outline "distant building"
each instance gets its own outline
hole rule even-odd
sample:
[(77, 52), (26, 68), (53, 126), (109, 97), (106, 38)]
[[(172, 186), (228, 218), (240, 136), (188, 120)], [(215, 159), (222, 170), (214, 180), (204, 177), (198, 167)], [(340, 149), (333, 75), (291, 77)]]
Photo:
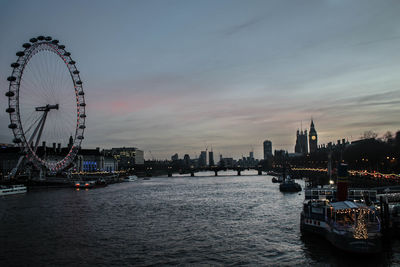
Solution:
[(134, 147), (123, 147), (121, 148), (112, 148), (111, 150), (111, 154), (117, 161), (119, 170), (126, 170), (134, 168), (135, 165), (143, 165), (144, 163), (144, 155), (143, 151), (138, 149)]
[[(78, 150), (77, 155), (71, 164), (65, 170), (71, 169), (70, 170), (79, 172), (112, 171), (118, 170), (118, 164), (112, 155), (110, 149), (108, 154), (105, 150), (100, 151), (100, 148), (92, 149), (81, 149)], [(44, 140), (41, 146), (38, 146), (36, 153), (40, 158), (44, 158), (49, 162), (55, 164), (65, 158), (73, 144), (70, 137), (69, 145), (62, 147), (60, 143), (53, 143), (51, 147), (46, 146), (46, 142)], [(19, 147), (0, 146), (0, 173), (4, 178), (17, 164), (18, 158), (22, 155)]]
[(288, 156), (288, 152), (284, 150), (275, 150), (274, 153), (274, 165), (276, 166), (280, 166), (282, 167), (285, 163), (286, 160)]
[(264, 158), (264, 159), (268, 159), (268, 158), (272, 157), (272, 142), (268, 140), (266, 140), (263, 142)]
[(209, 166), (213, 166), (216, 164), (214, 162), (213, 151), (209, 151)]
[(284, 158), (286, 156), (287, 152), (288, 151), (282, 150), (275, 150), (274, 152), (274, 156), (280, 158)]
[(318, 147), (318, 140), (317, 133), (315, 129), (313, 120), (311, 120), (310, 130), (309, 135), (309, 143), (310, 153), (313, 153), (317, 151)]
[(306, 154), (308, 153), (308, 149), (307, 134), (307, 130), (304, 131), (304, 133), (302, 129), (301, 131), (297, 130), (296, 138), (295, 153), (299, 153)]
[(222, 158), (222, 161), (220, 165), (224, 166), (222, 167), (230, 168), (234, 167), (234, 163), (235, 163), (233, 159), (234, 158)]
[(78, 171), (88, 172), (103, 171), (104, 169), (104, 155), (101, 153), (99, 148), (95, 148), (97, 149), (80, 149), (75, 160), (75, 170)]
[(198, 162), (198, 166), (201, 167), (202, 167), (206, 166), (206, 151), (201, 151), (201, 152)]
[(142, 150), (136, 149), (135, 162), (135, 164), (139, 165), (143, 165), (144, 163), (144, 151)]
[(16, 166), (20, 155), (19, 156), (20, 148), (18, 147), (14, 147), (11, 145), (5, 144), (1, 144), (0, 151), (0, 174), (2, 179), (7, 176), (12, 169)]
[(103, 150), (102, 153), (104, 157), (104, 162), (103, 171), (110, 172), (118, 171), (118, 164), (117, 160), (113, 157), (111, 150)]
[(183, 159), (185, 167), (189, 167), (191, 164), (191, 160), (189, 155), (187, 154), (185, 154)]
[(104, 156), (104, 166), (103, 170), (107, 172), (113, 172), (118, 170), (118, 163), (115, 159), (114, 157), (110, 156)]

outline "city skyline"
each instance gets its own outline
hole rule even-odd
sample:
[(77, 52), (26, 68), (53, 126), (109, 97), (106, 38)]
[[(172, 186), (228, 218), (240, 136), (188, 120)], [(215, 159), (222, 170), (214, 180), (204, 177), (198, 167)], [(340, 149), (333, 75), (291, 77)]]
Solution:
[[(400, 3), (393, 1), (378, 2), (374, 1), (256, 1), (249, 3), (238, 1), (121, 1), (116, 4), (104, 1), (86, 2), (72, 1), (67, 7), (60, 1), (40, 1), (42, 5), (27, 1), (3, 1), (0, 5), (0, 31), (5, 38), (0, 38), (0, 86), (4, 94), (8, 88), (7, 78), (11, 72), (10, 64), (16, 60), (15, 52), (21, 50), (21, 44), (38, 35), (45, 34), (61, 40), (71, 52), (81, 72), (87, 99), (88, 122), (83, 148), (98, 147), (107, 148), (125, 146), (135, 146), (144, 151), (148, 160), (150, 150), (156, 159), (170, 158), (174, 153), (196, 155), (207, 145), (214, 146), (214, 154), (237, 158), (254, 148), (255, 158), (263, 158), (263, 140), (271, 140), (273, 149), (293, 151), (297, 128), (308, 129), (312, 116), (318, 133), (318, 143), (322, 144), (341, 139), (356, 140), (366, 131), (371, 130), (382, 134), (399, 130), (400, 79), (397, 74), (400, 70), (400, 57), (396, 50), (400, 43), (399, 19)], [(9, 122), (7, 112), (1, 112), (0, 143), (11, 143), (12, 133), (6, 126)], [(7, 97), (0, 97), (3, 110), (7, 108)]]

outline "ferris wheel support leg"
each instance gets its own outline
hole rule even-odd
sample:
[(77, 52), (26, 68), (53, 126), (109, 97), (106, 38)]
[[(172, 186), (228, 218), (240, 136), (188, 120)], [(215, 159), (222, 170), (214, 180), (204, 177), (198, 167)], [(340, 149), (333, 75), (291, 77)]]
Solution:
[[(44, 118), (45, 120), (45, 114), (47, 117), (47, 113), (44, 113), (44, 114), (40, 120), (34, 131), (30, 137), (28, 143), (28, 145), (31, 144), (37, 133), (40, 127), (41, 129), (44, 127), (41, 127), (43, 123)], [(26, 147), (25, 149), (27, 149)]]
[(43, 167), (41, 168), (40, 169), (40, 173), (39, 180), (43, 180), (42, 181), (46, 179), (46, 169), (47, 168)]
[(25, 156), (20, 156), (20, 157), (17, 163), (16, 167), (13, 168), (8, 176), (8, 179), (13, 179), (15, 176)]
[(43, 130), (44, 126), (47, 116), (47, 111), (45, 111), (42, 118), (40, 124), (39, 122), (38, 128), (40, 125), (40, 128), (38, 136), (35, 143), (34, 152), (36, 152), (38, 146)]
[[(31, 136), (29, 140), (28, 144), (31, 144), (36, 135), (39, 129), (39, 134), (36, 140), (34, 150), (36, 153), (37, 146), (40, 140), (44, 126), (45, 121), (47, 116), (47, 112), (44, 112), (43, 116), (42, 117)], [(14, 178), (17, 172), (20, 167), (25, 156), (21, 156), (18, 161), (16, 167), (14, 167), (8, 176), (8, 179), (10, 179)], [(27, 151), (27, 149), (29, 148), (25, 147), (25, 151)]]

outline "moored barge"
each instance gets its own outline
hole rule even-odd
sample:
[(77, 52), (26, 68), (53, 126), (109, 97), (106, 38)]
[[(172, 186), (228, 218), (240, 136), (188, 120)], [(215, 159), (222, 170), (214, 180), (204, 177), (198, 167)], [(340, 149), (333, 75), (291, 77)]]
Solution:
[(380, 222), (377, 211), (373, 208), (364, 204), (350, 201), (331, 202), (327, 199), (321, 200), (306, 200), (304, 203), (300, 221), (300, 228), (303, 233), (312, 233), (317, 234), (327, 239), (334, 246), (342, 250), (355, 253), (378, 253), (382, 251), (382, 238)]

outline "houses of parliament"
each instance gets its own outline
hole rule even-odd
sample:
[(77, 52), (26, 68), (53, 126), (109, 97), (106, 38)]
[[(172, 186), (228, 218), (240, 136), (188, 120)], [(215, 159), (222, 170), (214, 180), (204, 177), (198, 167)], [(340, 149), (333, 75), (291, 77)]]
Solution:
[(307, 130), (303, 131), (302, 128), (300, 131), (298, 128), (296, 136), (295, 153), (299, 153), (303, 154), (312, 153), (316, 152), (318, 147), (318, 139), (317, 132), (316, 132), (313, 120), (312, 119), (309, 132), (307, 136)]

